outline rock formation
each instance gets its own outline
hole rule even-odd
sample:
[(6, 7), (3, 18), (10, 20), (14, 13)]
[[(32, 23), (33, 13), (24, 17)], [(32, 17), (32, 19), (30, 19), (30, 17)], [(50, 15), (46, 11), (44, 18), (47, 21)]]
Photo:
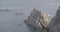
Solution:
[(52, 19), (48, 27), (50, 28), (50, 32), (60, 32), (60, 6), (59, 9), (58, 9), (55, 17), (53, 18)]
[(34, 8), (30, 15), (29, 17), (28, 15), (28, 19), (24, 22), (30, 27), (34, 27), (36, 30), (36, 32), (60, 32), (60, 6), (59, 9), (58, 8), (55, 18), (54, 16), (50, 22), (48, 17), (49, 16), (44, 13), (35, 9)]
[(36, 29), (36, 32), (47, 32), (48, 28), (47, 27), (50, 21), (49, 20), (48, 15), (42, 12), (35, 9), (33, 9), (33, 10), (30, 15), (29, 17), (28, 15), (28, 18), (25, 22), (28, 26), (33, 27), (37, 28)]

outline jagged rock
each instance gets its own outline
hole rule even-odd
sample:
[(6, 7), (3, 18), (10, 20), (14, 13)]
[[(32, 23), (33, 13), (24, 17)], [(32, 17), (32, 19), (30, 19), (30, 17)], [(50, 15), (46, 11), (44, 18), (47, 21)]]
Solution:
[(55, 17), (53, 18), (52, 19), (49, 25), (50, 31), (51, 32), (60, 32), (60, 6), (59, 9), (58, 9)]
[[(47, 15), (44, 13), (35, 9), (33, 9), (33, 10), (30, 15), (29, 17), (28, 15), (28, 19), (24, 22), (29, 26), (31, 26), (35, 27), (37, 32), (46, 32), (48, 31), (46, 29), (49, 23), (49, 20), (48, 15)], [(38, 31), (38, 30), (39, 30), (40, 31)]]

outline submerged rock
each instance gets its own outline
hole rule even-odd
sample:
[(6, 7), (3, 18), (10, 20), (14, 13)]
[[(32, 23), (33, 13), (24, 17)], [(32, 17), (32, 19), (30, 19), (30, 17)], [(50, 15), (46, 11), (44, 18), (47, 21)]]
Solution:
[(0, 11), (5, 12), (10, 11), (12, 10), (6, 9), (0, 9)]
[(47, 27), (50, 21), (49, 20), (48, 15), (42, 12), (35, 9), (34, 8), (30, 15), (29, 17), (28, 15), (28, 19), (24, 21), (27, 25), (31, 27), (35, 27), (36, 28), (36, 32), (47, 32)]

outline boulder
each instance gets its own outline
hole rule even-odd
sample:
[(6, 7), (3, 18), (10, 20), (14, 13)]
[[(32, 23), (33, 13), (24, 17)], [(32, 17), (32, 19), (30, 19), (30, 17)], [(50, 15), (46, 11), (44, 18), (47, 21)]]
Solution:
[(43, 12), (39, 11), (35, 9), (33, 9), (33, 10), (29, 16), (28, 17), (26, 21), (25, 19), (25, 22), (28, 26), (33, 27), (37, 28), (36, 29), (36, 31), (41, 32), (45, 31), (43, 32), (47, 31), (47, 27), (50, 21), (49, 20), (48, 15)]

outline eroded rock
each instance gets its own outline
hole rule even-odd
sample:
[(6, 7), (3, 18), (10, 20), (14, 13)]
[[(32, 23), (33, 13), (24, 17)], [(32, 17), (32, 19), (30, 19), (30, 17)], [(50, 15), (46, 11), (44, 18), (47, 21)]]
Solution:
[(36, 28), (36, 32), (47, 32), (47, 27), (50, 21), (49, 20), (48, 15), (42, 12), (35, 9), (33, 9), (33, 10), (30, 15), (29, 17), (28, 15), (28, 19), (24, 22), (29, 26), (34, 27)]

